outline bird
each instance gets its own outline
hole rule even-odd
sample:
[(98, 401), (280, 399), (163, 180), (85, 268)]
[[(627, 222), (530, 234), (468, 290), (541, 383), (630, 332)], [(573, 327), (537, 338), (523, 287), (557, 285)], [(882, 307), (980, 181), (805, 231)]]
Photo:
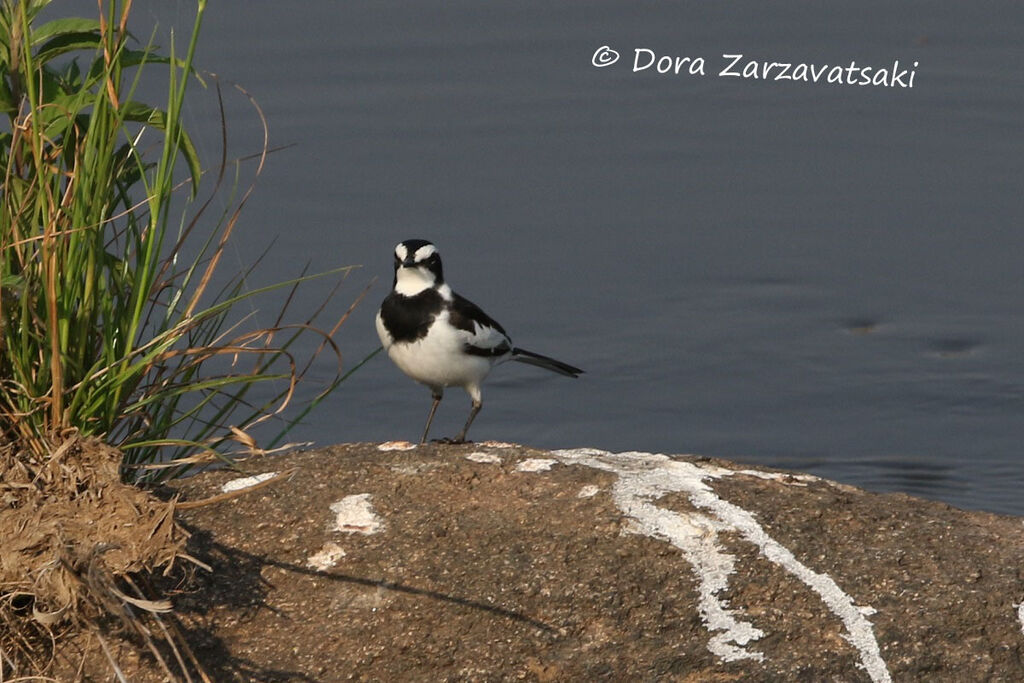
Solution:
[(572, 378), (583, 374), (583, 370), (552, 358), (516, 347), (502, 326), (472, 302), (454, 292), (444, 279), (441, 258), (436, 246), (428, 240), (408, 239), (397, 244), (394, 250), (394, 278), (392, 290), (383, 301), (376, 316), (376, 328), (383, 347), (390, 358), (405, 375), (430, 389), (433, 401), (420, 442), (425, 444), (432, 422), (446, 387), (462, 387), (471, 398), (471, 409), (465, 425), (454, 439), (441, 439), (447, 443), (466, 443), (466, 434), (482, 406), (481, 384), (494, 365), (511, 360), (536, 366)]

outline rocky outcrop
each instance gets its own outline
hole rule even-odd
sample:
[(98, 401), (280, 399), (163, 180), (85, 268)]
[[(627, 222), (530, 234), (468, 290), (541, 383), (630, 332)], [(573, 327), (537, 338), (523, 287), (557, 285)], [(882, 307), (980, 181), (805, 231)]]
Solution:
[(500, 443), (414, 446), (399, 443), (347, 445), (246, 461), (249, 479), (230, 471), (210, 472), (179, 483), (182, 500), (199, 500), (253, 484), (276, 473), (288, 475), (229, 500), (182, 513), (193, 534), (189, 551), (213, 569), (199, 574), (197, 589), (174, 600), (196, 655), (216, 680), (718, 680), (1020, 680), (1024, 673), (1024, 524), (1021, 519), (964, 511), (902, 495), (878, 495), (806, 475), (768, 471), (702, 458), (588, 450), (541, 451)]

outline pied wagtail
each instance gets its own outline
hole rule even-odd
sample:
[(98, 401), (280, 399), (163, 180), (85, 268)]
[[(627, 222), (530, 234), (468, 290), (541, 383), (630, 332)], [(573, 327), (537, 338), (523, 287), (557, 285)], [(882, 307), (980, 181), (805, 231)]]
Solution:
[(464, 427), (451, 443), (463, 443), (470, 426), (481, 407), (481, 383), (495, 364), (509, 359), (537, 366), (574, 378), (584, 371), (551, 358), (514, 347), (505, 330), (473, 303), (453, 292), (443, 277), (440, 256), (435, 246), (426, 240), (410, 239), (396, 245), (394, 255), (395, 278), (392, 291), (384, 300), (376, 317), (376, 327), (383, 346), (394, 363), (410, 378), (431, 388), (433, 400), (421, 441), (425, 442), (445, 387), (462, 386), (472, 399), (472, 407)]

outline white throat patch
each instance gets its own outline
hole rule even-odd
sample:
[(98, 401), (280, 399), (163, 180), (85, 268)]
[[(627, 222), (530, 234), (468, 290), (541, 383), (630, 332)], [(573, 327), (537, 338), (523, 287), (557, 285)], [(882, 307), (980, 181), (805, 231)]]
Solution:
[(402, 267), (397, 270), (396, 275), (396, 283), (394, 289), (395, 292), (404, 296), (414, 296), (419, 293), (434, 286), (435, 280), (433, 273), (424, 267)]

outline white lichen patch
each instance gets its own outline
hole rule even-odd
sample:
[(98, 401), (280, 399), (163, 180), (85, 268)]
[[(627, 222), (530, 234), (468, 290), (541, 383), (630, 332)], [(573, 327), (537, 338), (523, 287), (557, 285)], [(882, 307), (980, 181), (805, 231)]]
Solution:
[(1024, 600), (1021, 604), (1016, 605), (1017, 611), (1017, 619), (1021, 626), (1022, 632), (1024, 632)]
[(307, 566), (322, 571), (329, 569), (336, 565), (339, 560), (346, 555), (346, 551), (332, 541), (323, 546), (321, 550), (307, 558)]
[(277, 476), (278, 472), (268, 472), (260, 474), (246, 477), (233, 479), (225, 483), (221, 486), (221, 490), (225, 493), (241, 490), (251, 487)]
[(492, 453), (478, 452), (480, 451), (467, 454), (465, 458), (474, 462), (486, 464), (501, 464), (502, 460), (501, 456)]
[(553, 465), (557, 464), (558, 460), (546, 458), (533, 458), (522, 461), (516, 466), (515, 470), (521, 472), (540, 472), (550, 470)]
[(589, 498), (594, 496), (601, 491), (600, 486), (592, 485), (584, 485), (580, 490), (577, 495), (578, 498)]
[(375, 534), (383, 530), (385, 526), (383, 521), (374, 511), (370, 502), (371, 494), (357, 494), (348, 496), (330, 505), (330, 511), (335, 514), (334, 530), (367, 535)]
[(407, 441), (391, 441), (382, 443), (377, 446), (377, 449), (381, 451), (403, 451), (415, 449), (417, 445)]
[(495, 441), (484, 441), (479, 443), (479, 445), (491, 448), (507, 449), (516, 447), (516, 444), (507, 442)]
[[(735, 472), (718, 467), (674, 460), (664, 455), (634, 452), (615, 454), (594, 449), (573, 449), (553, 452), (563, 463), (590, 467), (619, 475), (611, 493), (616, 505), (630, 521), (630, 531), (666, 541), (679, 548), (693, 569), (698, 581), (698, 610), (712, 635), (708, 645), (709, 650), (724, 661), (744, 659), (763, 660), (763, 654), (746, 647), (765, 634), (747, 620), (741, 608), (729, 605), (720, 595), (728, 586), (728, 578), (734, 571), (736, 558), (727, 552), (718, 538), (721, 532), (735, 533), (756, 546), (762, 555), (801, 581), (820, 597), (827, 608), (842, 621), (846, 632), (843, 637), (858, 651), (861, 664), (872, 681), (888, 683), (891, 678), (874, 635), (869, 606), (857, 606), (830, 576), (812, 570), (803, 564), (787, 549), (768, 535), (750, 512), (720, 498), (706, 482)], [(681, 513), (657, 506), (656, 501), (670, 492), (683, 492), (700, 512)]]

